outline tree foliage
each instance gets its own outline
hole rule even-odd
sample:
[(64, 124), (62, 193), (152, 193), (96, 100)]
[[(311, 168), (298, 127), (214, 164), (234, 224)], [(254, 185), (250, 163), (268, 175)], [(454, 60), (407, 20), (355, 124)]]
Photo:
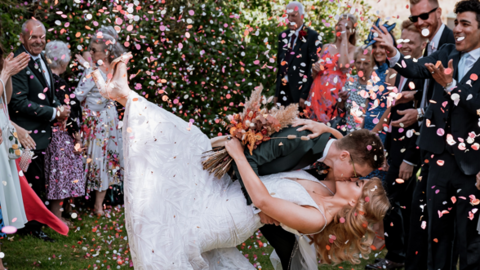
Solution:
[[(263, 84), (269, 95), (273, 95), (276, 73), (277, 36), (285, 27), (285, 7), (288, 1), (281, 0), (128, 0), (41, 0), (33, 3), (0, 2), (2, 38), (1, 42), (7, 50), (14, 50), (20, 45), (18, 35), (25, 19), (33, 17), (44, 23), (47, 29), (47, 40), (61, 40), (70, 44), (72, 55), (88, 50), (89, 40), (101, 25), (113, 25), (119, 34), (119, 40), (134, 56), (129, 68), (131, 87), (152, 101), (201, 127), (206, 134), (214, 136), (223, 131), (222, 122), (225, 116), (242, 110), (241, 104), (257, 84)], [(357, 29), (360, 37), (364, 35), (372, 21), (367, 17), (370, 7), (358, 0), (316, 0), (303, 2), (306, 8), (305, 23), (320, 33), (325, 44), (333, 39), (333, 28), (340, 13), (353, 13), (359, 18)], [(71, 84), (75, 85), (82, 70), (74, 62), (67, 74)]]

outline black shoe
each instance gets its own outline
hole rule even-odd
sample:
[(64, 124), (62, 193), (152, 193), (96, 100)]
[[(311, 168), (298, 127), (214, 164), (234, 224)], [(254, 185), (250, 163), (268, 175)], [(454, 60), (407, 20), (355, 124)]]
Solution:
[(384, 259), (380, 259), (379, 261), (373, 264), (366, 265), (365, 269), (388, 269), (399, 270), (403, 268), (404, 267), (404, 263), (398, 263)]
[(40, 230), (41, 231), (34, 231), (30, 234), (33, 236), (42, 240), (46, 242), (53, 242), (51, 243), (55, 242), (55, 240), (49, 237), (48, 236), (48, 235), (44, 233), (44, 232)]

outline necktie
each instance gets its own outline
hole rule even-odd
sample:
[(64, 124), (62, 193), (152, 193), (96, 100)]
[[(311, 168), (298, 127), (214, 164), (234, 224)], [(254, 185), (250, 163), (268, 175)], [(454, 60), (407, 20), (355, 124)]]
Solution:
[(38, 58), (35, 60), (36, 64), (37, 62), (38, 68), (40, 72), (43, 76), (46, 83), (49, 88), (50, 86), (47, 79), (45, 75), (45, 73), (42, 67), (41, 63), (40, 58)]
[(459, 62), (458, 67), (458, 81), (460, 82), (463, 78), (467, 70), (467, 66), (469, 58), (470, 58), (470, 54), (468, 53), (464, 53), (464, 54)]
[(288, 70), (289, 63), (292, 56), (292, 52), (294, 48), (295, 38), (296, 40), (296, 34), (294, 33), (291, 37), (290, 43), (286, 55), (284, 59), (286, 62), (287, 63), (283, 66), (282, 67), (283, 75), (286, 75)]
[(426, 57), (430, 54), (428, 52), (429, 50), (430, 42), (428, 42), (426, 47), (425, 47), (423, 56)]

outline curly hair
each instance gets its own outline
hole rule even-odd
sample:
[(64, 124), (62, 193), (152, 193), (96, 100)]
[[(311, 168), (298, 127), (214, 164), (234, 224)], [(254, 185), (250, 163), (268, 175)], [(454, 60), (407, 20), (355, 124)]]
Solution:
[(375, 234), (372, 228), (373, 224), (383, 220), (383, 218), (390, 207), (389, 201), (380, 179), (375, 177), (370, 180), (366, 180), (363, 189), (362, 195), (355, 206), (348, 205), (344, 207), (335, 215), (333, 219), (322, 232), (313, 236), (309, 236), (315, 246), (318, 255), (324, 264), (339, 263), (345, 261), (355, 264), (360, 263), (360, 258), (368, 258), (368, 255), (371, 251), (371, 247)]
[(124, 47), (112, 36), (106, 33), (101, 32), (103, 33), (98, 32), (92, 39), (92, 40), (89, 47), (90, 50), (92, 44), (99, 44), (102, 46), (102, 50), (106, 51), (108, 62), (110, 63), (116, 58), (122, 55), (125, 51)]
[(472, 12), (476, 13), (476, 20), (478, 24), (478, 28), (480, 29), (480, 1), (478, 0), (464, 0), (456, 3), (454, 11), (458, 16), (459, 13), (468, 12)]

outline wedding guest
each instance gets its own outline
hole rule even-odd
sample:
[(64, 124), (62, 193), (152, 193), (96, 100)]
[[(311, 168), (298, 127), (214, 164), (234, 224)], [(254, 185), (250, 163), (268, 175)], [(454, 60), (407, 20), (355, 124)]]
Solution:
[(336, 38), (334, 43), (323, 46), (322, 53), (320, 61), (316, 62), (313, 68), (312, 75), (313, 81), (308, 99), (306, 113), (308, 118), (325, 123), (329, 122), (333, 118), (337, 115), (336, 105), (338, 98), (338, 94), (344, 85), (353, 65), (356, 41), (356, 30), (357, 20), (355, 16), (351, 14), (342, 14), (339, 19), (335, 27)]
[(477, 229), (479, 218), (477, 211), (480, 192), (475, 186), (476, 176), (480, 170), (480, 154), (477, 150), (480, 142), (476, 134), (480, 133), (478, 122), (478, 110), (480, 85), (477, 79), (480, 69), (480, 2), (476, 0), (463, 0), (456, 3), (455, 10), (456, 15), (454, 32), (455, 44), (445, 44), (434, 53), (417, 61), (404, 57), (393, 44), (392, 38), (384, 33), (384, 29), (375, 29), (378, 42), (387, 47), (390, 64), (401, 76), (420, 79), (430, 79), (434, 86), (432, 100), (425, 113), (425, 119), (422, 123), (418, 144), (427, 153), (429, 170), (427, 179), (426, 189), (428, 219), (424, 227), (428, 226), (428, 269), (455, 269), (459, 264), (459, 269), (478, 269), (480, 262), (478, 254), (480, 247), (480, 236)]
[[(102, 97), (91, 75), (92, 69), (88, 68), (84, 73), (75, 91), (75, 95), (82, 104), (83, 118), (83, 143), (86, 149), (86, 156), (85, 165), (87, 184), (87, 192), (94, 191), (96, 196), (95, 202), (94, 213), (98, 215), (103, 215), (103, 202), (107, 190), (111, 184), (119, 183), (122, 179), (123, 168), (121, 131), (118, 126), (119, 122), (117, 113), (114, 101)], [(93, 62), (97, 66), (105, 80), (107, 79), (108, 69), (111, 61), (124, 53), (124, 49), (115, 38), (106, 33), (99, 32), (92, 38), (89, 49), (92, 56)]]
[(2, 226), (12, 226), (18, 229), (23, 228), (28, 221), (25, 212), (17, 167), (14, 159), (10, 159), (8, 155), (8, 151), (5, 145), (9, 138), (15, 135), (10, 133), (9, 126), (8, 104), (12, 95), (12, 82), (11, 77), (19, 72), (27, 66), (30, 58), (28, 54), (22, 53), (15, 57), (12, 52), (4, 58), (4, 49), (0, 44), (0, 127), (1, 131), (0, 158), (0, 179), (2, 182), (0, 185), (0, 213), (2, 221)]
[(278, 37), (277, 70), (277, 80), (274, 101), (275, 104), (279, 103), (286, 106), (292, 103), (298, 103), (300, 111), (302, 115), (305, 108), (305, 101), (307, 100), (313, 79), (311, 76), (311, 68), (318, 59), (318, 51), (321, 46), (318, 33), (304, 24), (304, 6), (300, 3), (296, 1), (291, 1), (286, 7), (286, 12), (288, 16), (288, 29), (282, 32)]
[[(388, 159), (389, 169), (385, 181), (385, 188), (391, 204), (391, 207), (384, 219), (385, 237), (385, 244), (388, 251), (385, 257), (381, 259), (377, 262), (366, 266), (367, 269), (396, 269), (404, 267), (409, 234), (410, 224), (411, 203), (413, 198), (413, 194), (416, 184), (416, 175), (419, 169), (421, 160), (420, 151), (416, 145), (416, 141), (418, 137), (416, 134), (419, 130), (418, 122), (414, 122), (411, 126), (395, 127), (390, 126), (386, 137), (385, 148), (388, 154)], [(407, 55), (414, 59), (418, 59), (422, 58), (422, 52), (426, 46), (427, 40), (421, 34), (410, 20), (405, 20), (402, 24), (402, 31), (399, 48), (403, 55)], [(397, 74), (395, 78), (395, 86), (398, 92), (403, 94), (407, 91), (424, 88), (424, 80), (420, 79), (409, 79)], [(402, 117), (400, 113), (407, 109), (415, 109), (416, 105), (419, 101), (414, 100), (404, 103), (392, 105), (391, 112), (391, 117), (392, 121), (400, 119)]]
[(374, 63), (371, 47), (365, 48), (359, 47), (354, 54), (354, 65), (358, 75), (351, 76), (347, 81), (339, 95), (340, 100), (338, 104), (339, 114), (345, 111), (346, 125), (340, 128), (348, 133), (363, 128), (364, 118), (365, 118), (367, 101), (368, 85), (372, 85), (370, 78), (372, 74)]
[[(87, 62), (88, 63), (88, 67), (93, 67), (94, 65), (92, 57), (90, 51), (84, 51), (82, 55), (76, 54), (76, 59), (81, 65), (85, 67)], [(96, 34), (100, 32), (105, 33), (111, 36), (117, 41), (119, 37), (117, 31), (111, 26), (102, 26), (94, 33)]]
[[(447, 27), (442, 21), (441, 17), (442, 11), (438, 0), (410, 0), (410, 20), (424, 37), (428, 38), (428, 43), (423, 55), (425, 57), (429, 56), (440, 48), (445, 44), (454, 44), (455, 40), (452, 30)], [(410, 231), (410, 238), (405, 263), (405, 270), (427, 269), (428, 245), (428, 237), (427, 235), (428, 229), (421, 224), (428, 224), (428, 214), (426, 210), (427, 197), (426, 199), (427, 190), (426, 181), (418, 181), (413, 195)], [(415, 98), (416, 100), (420, 96), (421, 101), (417, 109), (413, 108), (401, 111), (402, 118), (392, 122), (392, 127), (410, 126), (420, 120), (420, 124), (429, 105), (432, 98), (435, 82), (430, 79), (426, 79), (424, 88), (419, 90)], [(423, 163), (421, 167), (421, 173), (419, 180), (428, 179), (429, 163)], [(423, 161), (428, 160), (428, 153), (425, 149), (424, 145), (419, 145)]]
[[(22, 45), (16, 50), (15, 55), (19, 55), (23, 53), (30, 55), (30, 60), (28, 66), (12, 77), (13, 89), (13, 93), (9, 108), (11, 120), (24, 129), (31, 133), (31, 136), (35, 142), (34, 156), (28, 170), (25, 174), (28, 181), (39, 197), (45, 202), (46, 200), (46, 190), (44, 154), (49, 144), (52, 133), (51, 123), (55, 120), (62, 120), (68, 117), (70, 111), (69, 107), (61, 106), (53, 91), (53, 79), (51, 71), (42, 52), (46, 44), (46, 30), (43, 24), (39, 20), (29, 19), (22, 26), (22, 31), (20, 35), (20, 41)], [(41, 230), (42, 224), (32, 221), (23, 229), (22, 233), (31, 234), (46, 241), (53, 241)], [(20, 142), (25, 139), (18, 130)]]
[(81, 106), (72, 89), (63, 78), (60, 77), (66, 70), (71, 58), (70, 51), (67, 44), (61, 41), (51, 41), (46, 46), (46, 58), (53, 75), (54, 89), (55, 95), (62, 105), (69, 106), (71, 111), (70, 116), (62, 122), (55, 122), (52, 128), (52, 138), (45, 155), (45, 177), (48, 183), (47, 192), (47, 198), (50, 202), (50, 209), (56, 216), (68, 225), (71, 223), (62, 217), (62, 207), (65, 199), (79, 197), (85, 195), (85, 181), (84, 168), (81, 154), (82, 144), (80, 136), (80, 122), (82, 118)]

